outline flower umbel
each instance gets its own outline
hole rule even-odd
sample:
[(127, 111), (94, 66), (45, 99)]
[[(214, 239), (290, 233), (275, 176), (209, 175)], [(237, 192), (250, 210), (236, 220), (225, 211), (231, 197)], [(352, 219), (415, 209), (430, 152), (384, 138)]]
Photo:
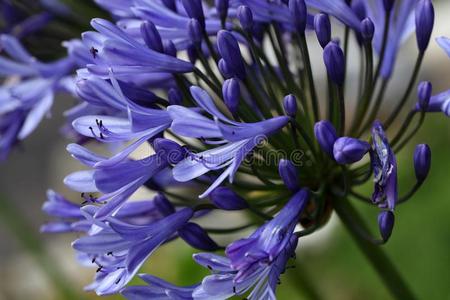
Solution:
[[(50, 190), (43, 210), (58, 220), (42, 225), (42, 232), (77, 232), (81, 235), (72, 245), (83, 263), (98, 268), (93, 283), (87, 288), (101, 295), (121, 293), (128, 299), (225, 299), (236, 296), (252, 299), (276, 299), (276, 287), (302, 237), (316, 232), (326, 224), (334, 210), (355, 235), (372, 246), (386, 243), (393, 233), (398, 206), (411, 198), (428, 177), (431, 164), (431, 149), (425, 144), (418, 145), (409, 165), (396, 158), (419, 130), (428, 112), (442, 112), (450, 117), (450, 91), (433, 94), (431, 81), (416, 82), (429, 43), (434, 24), (434, 8), (431, 0), (376, 1), (312, 0), (267, 1), (263, 0), (146, 0), (110, 1), (96, 0), (100, 8), (91, 10), (99, 16), (89, 21), (92, 31), (65, 35), (66, 57), (31, 54), (21, 45), (32, 43), (26, 38), (64, 16), (73, 28), (80, 28), (82, 17), (64, 5), (42, 4), (37, 11), (21, 17), (15, 4), (1, 5), (1, 13), (7, 17), (1, 36), (0, 76), (5, 79), (0, 89), (0, 159), (6, 158), (13, 146), (31, 134), (50, 109), (56, 92), (67, 92), (78, 99), (78, 103), (64, 114), (67, 120), (63, 133), (75, 141), (66, 147), (70, 155), (88, 168), (69, 174), (63, 181), (69, 188), (82, 194), (77, 202)], [(212, 272), (200, 282), (181, 288), (149, 274), (137, 275), (149, 285), (129, 286), (132, 280), (156, 250), (178, 238), (193, 248), (208, 252), (193, 255), (195, 262)], [(389, 94), (396, 68), (396, 60), (402, 44), (416, 33), (417, 58), (405, 89), (396, 86), (396, 98)], [(350, 203), (360, 199), (374, 208), (373, 222), (378, 222), (380, 237), (372, 237)], [(240, 227), (217, 223), (215, 229), (204, 225), (203, 217), (215, 218), (217, 211), (227, 214), (239, 212), (247, 224)], [(416, 184), (401, 196), (397, 176), (399, 168), (414, 170)], [(360, 53), (361, 59), (359, 81), (352, 80), (354, 59), (348, 53)], [(374, 184), (372, 196), (360, 193), (360, 187), (372, 179)], [(106, 144), (112, 153), (100, 154), (93, 151), (92, 144)], [(436, 42), (450, 55), (450, 39), (441, 36)], [(225, 247), (219, 235), (242, 236)], [(310, 55), (311, 44), (318, 44), (320, 60)], [(407, 290), (401, 285), (395, 292), (410, 300)], [(251, 236), (243, 237), (242, 230), (253, 228)]]

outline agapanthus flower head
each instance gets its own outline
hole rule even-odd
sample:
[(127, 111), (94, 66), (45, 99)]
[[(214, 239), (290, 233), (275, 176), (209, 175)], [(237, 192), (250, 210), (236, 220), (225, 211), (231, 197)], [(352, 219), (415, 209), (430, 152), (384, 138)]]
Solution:
[[(81, 195), (81, 199), (73, 202), (51, 190), (42, 209), (57, 220), (42, 226), (42, 232), (78, 232), (80, 236), (73, 244), (82, 263), (98, 267), (94, 281), (88, 288), (100, 295), (119, 293), (130, 299), (225, 299), (235, 296), (253, 299), (276, 299), (276, 286), (301, 237), (312, 234), (325, 225), (334, 210), (355, 234), (374, 244), (386, 243), (393, 231), (395, 207), (411, 197), (425, 181), (430, 169), (431, 151), (424, 143), (416, 147), (413, 164), (402, 165), (406, 170), (415, 168), (416, 184), (402, 197), (398, 196), (397, 155), (418, 130), (427, 112), (443, 112), (450, 117), (450, 90), (433, 95), (430, 81), (422, 81), (417, 88), (417, 103), (412, 107), (411, 97), (433, 28), (434, 10), (431, 0), (378, 1), (310, 0), (258, 1), (254, 0), (154, 0), (113, 1), (95, 0), (106, 13), (90, 21), (92, 31), (83, 32), (80, 39), (73, 38), (84, 25), (75, 10), (66, 16), (73, 22), (64, 45), (69, 55), (56, 61), (31, 55), (16, 37), (27, 39), (22, 33), (1, 36), (0, 74), (4, 80), (0, 90), (0, 158), (6, 157), (12, 146), (30, 135), (50, 110), (56, 92), (65, 92), (79, 99), (78, 103), (65, 113), (66, 121), (64, 132), (75, 139), (66, 149), (85, 168), (65, 176), (64, 184)], [(138, 275), (149, 285), (132, 287), (127, 286), (159, 246), (177, 238), (191, 247), (209, 252), (225, 250), (224, 256), (211, 253), (194, 254), (194, 261), (212, 272), (201, 281), (190, 286), (178, 287), (148, 274)], [(403, 43), (415, 32), (419, 51), (411, 76), (406, 90), (396, 85), (396, 98), (390, 94), (396, 59)], [(352, 207), (353, 197), (377, 207), (381, 239), (371, 238)], [(19, 25), (29, 34), (33, 24), (39, 29), (59, 12), (40, 11), (35, 16), (7, 14), (8, 33)], [(233, 213), (250, 222), (237, 227), (203, 225), (215, 217), (216, 210), (226, 216)], [(371, 198), (360, 192), (358, 187), (373, 178), (374, 188)], [(361, 72), (348, 68), (355, 51), (361, 56)], [(316, 37), (324, 52), (320, 60), (310, 52)], [(450, 57), (450, 39), (441, 36), (437, 41)], [(215, 232), (234, 238), (227, 246), (215, 240)], [(105, 144), (109, 151), (102, 154), (92, 151), (91, 144)], [(241, 234), (245, 228), (256, 228), (250, 236)], [(46, 46), (54, 57), (60, 57), (50, 44)], [(2, 13), (15, 7), (3, 4)], [(420, 117), (415, 130), (409, 127)], [(135, 200), (142, 195), (148, 195), (145, 200)], [(326, 69), (325, 79), (318, 71)]]

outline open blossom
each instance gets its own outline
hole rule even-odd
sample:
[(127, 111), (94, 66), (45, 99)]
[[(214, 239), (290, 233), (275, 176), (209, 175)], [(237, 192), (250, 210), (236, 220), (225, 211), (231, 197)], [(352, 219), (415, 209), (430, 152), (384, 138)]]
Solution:
[[(56, 93), (66, 92), (78, 100), (65, 114), (66, 124), (62, 132), (75, 139), (67, 147), (68, 153), (84, 167), (67, 175), (63, 181), (68, 188), (81, 194), (80, 199), (69, 199), (50, 189), (42, 210), (55, 219), (41, 226), (41, 232), (64, 233), (76, 231), (79, 235), (73, 244), (81, 264), (96, 267), (95, 279), (86, 289), (101, 295), (120, 293), (128, 299), (227, 299), (235, 296), (253, 299), (276, 299), (276, 287), (295, 253), (301, 237), (312, 234), (325, 225), (334, 210), (356, 237), (377, 245), (387, 242), (393, 232), (398, 205), (410, 199), (425, 182), (431, 168), (431, 151), (426, 144), (418, 144), (412, 164), (397, 160), (397, 155), (419, 130), (428, 112), (442, 112), (450, 117), (450, 91), (434, 92), (430, 81), (416, 83), (434, 26), (434, 8), (431, 0), (373, 1), (317, 0), (212, 0), (96, 0), (92, 12), (104, 12), (82, 24), (85, 17), (56, 1), (41, 1), (40, 9), (50, 10), (18, 18), (14, 1), (0, 7), (6, 21), (1, 37), (0, 76), (4, 79), (0, 88), (0, 159), (5, 159), (14, 146), (31, 134), (50, 111)], [(181, 287), (149, 274), (138, 274), (157, 249), (176, 238), (205, 253), (194, 254), (193, 261), (211, 271), (202, 281)], [(65, 16), (78, 26), (69, 26), (63, 44), (67, 56), (55, 52), (49, 57), (38, 52), (31, 54), (23, 45), (31, 45), (29, 51), (43, 48), (27, 38), (42, 29), (50, 29), (52, 18)], [(407, 62), (415, 66), (411, 75), (401, 77), (407, 88), (396, 86), (395, 97), (390, 94), (400, 49), (415, 34), (418, 57), (406, 56)], [(364, 201), (378, 212), (379, 236), (373, 237), (351, 207), (354, 199)], [(214, 219), (217, 210), (227, 215), (232, 211), (241, 211), (252, 215), (245, 227), (233, 227), (228, 221), (215, 228), (204, 225), (203, 215)], [(361, 56), (360, 80), (350, 80), (348, 65), (355, 51)], [(400, 188), (397, 176), (400, 167), (415, 175), (415, 185)], [(436, 41), (450, 57), (450, 39), (441, 36)], [(359, 187), (372, 179), (374, 185), (372, 194), (362, 194)], [(226, 246), (214, 237), (218, 233), (236, 238)], [(318, 45), (320, 59), (310, 55), (313, 43)], [(128, 285), (137, 276), (148, 285)], [(242, 229), (256, 228), (250, 236), (243, 236)], [(93, 29), (81, 33), (76, 30), (90, 25)], [(90, 146), (104, 145), (108, 152)], [(134, 200), (145, 191), (145, 200)], [(399, 190), (410, 191), (399, 196)]]

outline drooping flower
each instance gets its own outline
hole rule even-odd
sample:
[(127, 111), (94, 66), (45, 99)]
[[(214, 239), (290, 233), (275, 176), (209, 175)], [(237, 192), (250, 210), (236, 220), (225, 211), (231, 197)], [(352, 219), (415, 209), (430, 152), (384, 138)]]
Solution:
[(370, 152), (371, 158), (371, 162), (374, 173), (374, 192), (372, 196), (373, 202), (383, 208), (391, 210), (394, 210), (398, 198), (397, 179), (397, 163), (395, 155), (389, 144), (381, 123), (377, 121), (373, 124), (372, 131), (372, 151)]

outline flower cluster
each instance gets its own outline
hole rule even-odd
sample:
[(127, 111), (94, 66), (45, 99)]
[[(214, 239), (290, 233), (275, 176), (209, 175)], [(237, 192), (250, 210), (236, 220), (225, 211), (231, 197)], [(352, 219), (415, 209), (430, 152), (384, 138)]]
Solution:
[[(65, 114), (78, 141), (69, 145), (66, 150), (87, 169), (67, 175), (63, 183), (81, 194), (81, 205), (71, 201), (51, 190), (43, 209), (57, 220), (42, 226), (43, 232), (78, 232), (83, 234), (72, 245), (82, 263), (97, 267), (94, 282), (86, 288), (100, 295), (122, 293), (127, 299), (226, 299), (236, 295), (256, 299), (275, 299), (277, 285), (289, 259), (294, 257), (299, 239), (316, 231), (326, 224), (334, 207), (339, 207), (349, 199), (361, 200), (376, 208), (380, 233), (379, 239), (358, 228), (354, 231), (375, 245), (387, 242), (393, 230), (396, 207), (411, 198), (425, 180), (430, 169), (431, 151), (426, 144), (417, 145), (413, 161), (417, 182), (404, 196), (400, 195), (397, 180), (398, 166), (396, 156), (418, 131), (428, 112), (443, 112), (450, 117), (450, 90), (433, 96), (431, 83), (424, 81), (416, 86), (420, 67), (429, 44), (434, 22), (434, 8), (431, 0), (374, 1), (314, 0), (214, 0), (144, 0), (110, 1), (96, 0), (97, 4), (110, 13), (111, 19), (94, 18), (91, 22), (92, 31), (83, 32), (80, 39), (66, 40), (67, 57), (50, 63), (41, 62), (26, 51), (17, 38), (9, 34), (1, 35), (1, 46), (7, 57), (0, 57), (0, 75), (9, 76), (0, 90), (0, 156), (5, 158), (13, 144), (29, 135), (49, 110), (56, 90), (64, 90), (77, 97), (80, 102)], [(179, 287), (146, 273), (138, 276), (149, 285), (135, 286), (128, 285), (157, 248), (173, 239), (181, 239), (194, 248), (207, 252), (193, 255), (194, 262), (212, 271), (203, 280), (188, 287)], [(253, 233), (224, 247), (210, 236), (217, 231), (201, 227), (197, 221), (217, 210), (252, 213), (248, 227), (224, 228), (223, 233), (237, 232), (252, 226)], [(414, 32), (417, 40), (417, 58), (407, 85), (398, 101), (386, 96), (402, 45)], [(347, 66), (349, 47), (354, 47), (361, 57), (360, 83), (349, 84)], [(111, 156), (100, 155), (87, 148), (92, 143), (109, 143), (115, 151)], [(318, 43), (323, 50), (323, 61), (315, 62), (310, 55), (311, 43)], [(312, 63), (325, 66), (324, 82), (314, 81)], [(372, 178), (375, 186), (370, 198), (356, 190)], [(130, 200), (137, 190), (151, 191), (153, 196), (143, 201)], [(150, 146), (154, 151), (139, 160), (134, 153), (143, 146)], [(350, 108), (348, 90), (356, 86), (357, 106)], [(450, 40), (441, 36), (437, 42), (450, 55)], [(280, 149), (285, 155), (274, 162), (269, 156)], [(343, 27), (342, 37), (333, 36), (332, 26)], [(292, 159), (292, 154), (302, 150), (302, 161)], [(417, 103), (411, 104), (411, 96), (417, 96)]]

